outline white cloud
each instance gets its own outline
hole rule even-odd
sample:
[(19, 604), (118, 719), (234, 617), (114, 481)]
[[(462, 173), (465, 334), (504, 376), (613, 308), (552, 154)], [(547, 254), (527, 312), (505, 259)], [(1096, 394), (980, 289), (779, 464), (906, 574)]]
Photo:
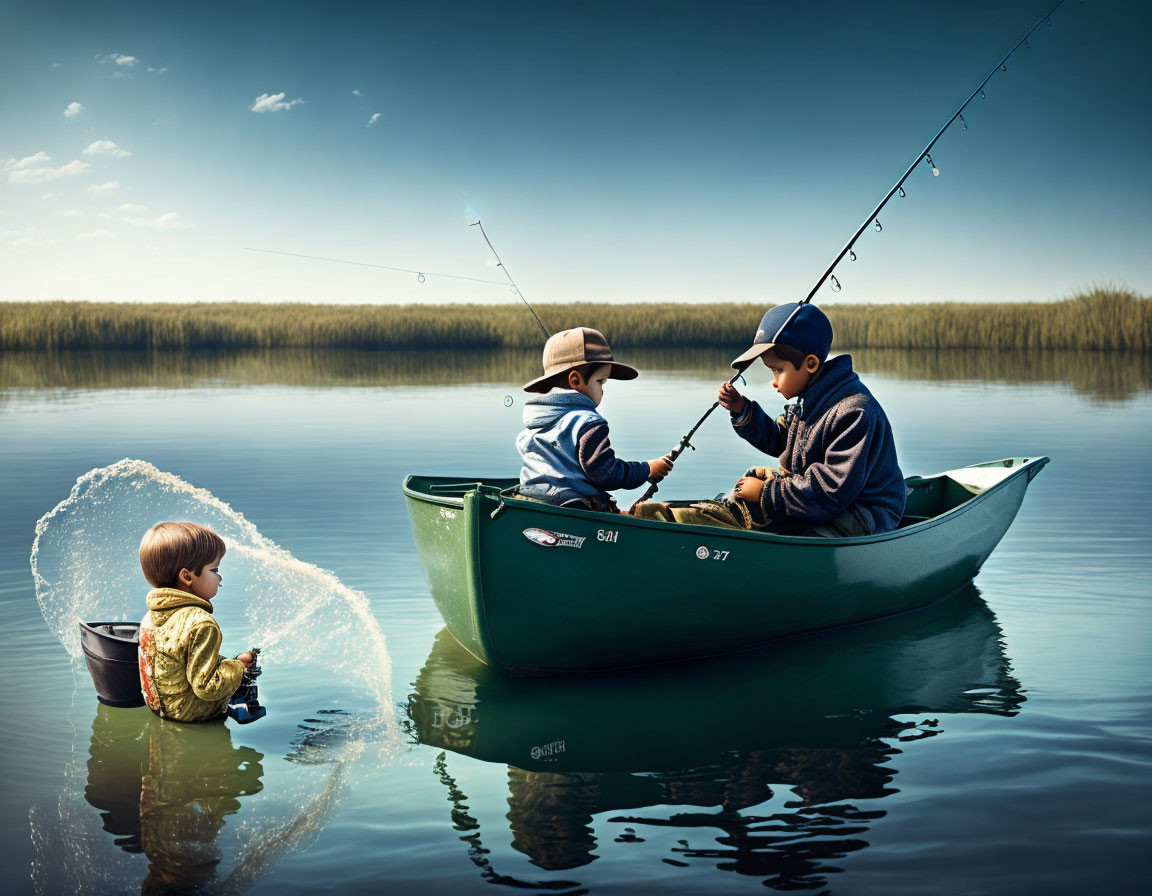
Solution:
[(92, 143), (81, 153), (88, 156), (127, 157), (131, 155), (131, 152), (124, 150), (111, 140), (99, 140)]
[(377, 112), (372, 115), (367, 123), (366, 127), (370, 127), (374, 125), (381, 117), (381, 113)]
[(363, 93), (359, 90), (355, 88), (352, 92), (353, 95), (359, 97), (363, 97)]
[(40, 228), (31, 227), (19, 228), (0, 231), (0, 244), (5, 244), (14, 247), (23, 248), (44, 245), (50, 242), (46, 237), (46, 231)]
[(63, 115), (67, 118), (75, 118), (85, 107), (78, 102), (73, 101), (65, 108)]
[(39, 152), (21, 160), (9, 159), (4, 163), (4, 170), (8, 172), (8, 182), (14, 183), (38, 184), (78, 175), (88, 171), (91, 167), (89, 163), (75, 160), (57, 168), (51, 167), (51, 158), (45, 152)]
[(105, 229), (100, 229), (80, 234), (79, 238), (84, 240), (107, 239), (113, 238), (117, 235), (112, 231)]
[(106, 64), (111, 63), (123, 68), (131, 68), (138, 64), (139, 60), (135, 57), (127, 54), (115, 52), (104, 54), (97, 54), (94, 58), (102, 64)]
[(165, 230), (187, 229), (189, 226), (180, 215), (174, 212), (167, 212), (155, 218), (124, 218), (125, 222), (137, 227)]
[(68, 218), (82, 217), (84, 213), (82, 211), (71, 209), (66, 210), (62, 210), (57, 213), (62, 217), (70, 217)]
[(159, 74), (165, 74), (168, 70), (167, 66), (163, 67), (157, 68), (151, 66), (147, 66), (147, 71)]
[(115, 70), (111, 74), (112, 79), (130, 79), (134, 76), (130, 73), (132, 69), (140, 64), (140, 60), (134, 56), (117, 52), (103, 54), (97, 54), (94, 58), (102, 64), (112, 64)]
[(33, 168), (45, 166), (52, 159), (45, 152), (39, 151), (33, 155), (20, 160), (12, 159), (8, 159), (4, 166), (5, 170), (17, 170)]
[(167, 212), (154, 217), (143, 217), (139, 214), (147, 210), (145, 205), (133, 203), (123, 203), (117, 208), (118, 214), (113, 214), (106, 212), (97, 213), (98, 218), (106, 221), (129, 225), (133, 227), (160, 230), (179, 230), (188, 229), (192, 227), (177, 212)]
[(301, 97), (290, 101), (285, 102), (285, 93), (282, 92), (277, 94), (263, 94), (256, 98), (250, 107), (251, 111), (258, 112), (265, 112), (287, 110), (297, 105), (305, 102)]
[(89, 193), (100, 194), (109, 193), (119, 189), (121, 185), (117, 180), (112, 180), (103, 183), (90, 186), (86, 188)]

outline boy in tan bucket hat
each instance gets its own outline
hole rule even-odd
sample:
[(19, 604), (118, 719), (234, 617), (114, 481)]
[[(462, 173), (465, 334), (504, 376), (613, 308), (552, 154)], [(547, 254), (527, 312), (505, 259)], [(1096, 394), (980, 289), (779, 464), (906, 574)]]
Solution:
[(606, 512), (617, 512), (610, 490), (637, 488), (646, 481), (656, 481), (666, 476), (673, 466), (667, 457), (650, 461), (628, 462), (617, 458), (610, 444), (608, 423), (598, 411), (607, 379), (631, 380), (639, 376), (636, 369), (615, 360), (603, 334), (593, 328), (579, 327), (555, 333), (546, 342), (543, 353), (544, 374), (523, 386), (526, 392), (542, 394), (524, 403), (524, 428), (515, 441), (523, 461), (519, 490), (521, 496), (547, 503)]

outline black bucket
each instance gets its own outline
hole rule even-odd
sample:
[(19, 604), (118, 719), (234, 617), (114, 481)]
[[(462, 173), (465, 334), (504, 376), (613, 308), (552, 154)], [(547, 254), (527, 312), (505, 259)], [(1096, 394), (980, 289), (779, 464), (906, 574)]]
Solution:
[(80, 622), (81, 645), (100, 702), (113, 707), (136, 707), (145, 705), (140, 682), (138, 657), (139, 623), (125, 622)]

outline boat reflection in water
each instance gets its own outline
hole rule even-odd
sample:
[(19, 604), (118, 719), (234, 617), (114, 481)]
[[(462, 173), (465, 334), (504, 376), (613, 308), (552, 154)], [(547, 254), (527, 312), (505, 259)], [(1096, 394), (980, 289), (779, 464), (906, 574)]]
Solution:
[(247, 746), (233, 747), (230, 728), (222, 721), (187, 726), (161, 720), (145, 707), (129, 710), (99, 705), (93, 724), (85, 799), (100, 812), (104, 829), (124, 852), (146, 854), (149, 870), (140, 892), (147, 893), (199, 891), (218, 882), (217, 869), (222, 857), (217, 838), (227, 819), (241, 808), (240, 798), (262, 790), (263, 754)]
[[(948, 600), (904, 616), (782, 642), (759, 651), (681, 665), (562, 679), (509, 679), (480, 664), (442, 629), (407, 701), (411, 731), (417, 742), (507, 766), (512, 846), (542, 869), (558, 871), (586, 865), (597, 858), (592, 816), (608, 813), (605, 822), (618, 825), (616, 843), (644, 842), (644, 828), (670, 828), (690, 840), (695, 828), (707, 837), (707, 847), (690, 846), (685, 839), (660, 861), (677, 867), (705, 860), (721, 869), (761, 877), (769, 887), (799, 890), (824, 887), (837, 859), (868, 846), (870, 823), (886, 814), (874, 803), (862, 810), (853, 803), (892, 794), (893, 761), (905, 743), (940, 733), (940, 714), (978, 713), (1011, 716), (1024, 701), (1005, 654), (997, 621), (973, 585)], [(436, 768), (454, 803), (453, 820), (485, 880), (521, 887), (579, 887), (574, 880), (535, 884), (497, 874), (480, 840), (481, 832), (442, 754)], [(787, 802), (773, 801), (774, 791), (787, 793)]]

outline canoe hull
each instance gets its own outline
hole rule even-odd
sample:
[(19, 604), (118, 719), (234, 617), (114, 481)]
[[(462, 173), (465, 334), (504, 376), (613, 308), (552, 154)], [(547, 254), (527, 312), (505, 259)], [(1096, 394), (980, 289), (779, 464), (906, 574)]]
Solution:
[[(515, 674), (537, 674), (653, 663), (741, 650), (807, 631), (835, 627), (899, 613), (940, 600), (970, 582), (1007, 530), (1020, 507), (1030, 479), (1047, 458), (1023, 462), (992, 487), (940, 517), (884, 535), (839, 539), (802, 538), (659, 522), (561, 508), (500, 496), (499, 488), (513, 483), (499, 480), (466, 489), (466, 481), (456, 479), (458, 496), (429, 494), (415, 476), (404, 483), (412, 524), (433, 597), (449, 631), (469, 652), (488, 665)], [(440, 479), (441, 488), (450, 493), (452, 481)]]

